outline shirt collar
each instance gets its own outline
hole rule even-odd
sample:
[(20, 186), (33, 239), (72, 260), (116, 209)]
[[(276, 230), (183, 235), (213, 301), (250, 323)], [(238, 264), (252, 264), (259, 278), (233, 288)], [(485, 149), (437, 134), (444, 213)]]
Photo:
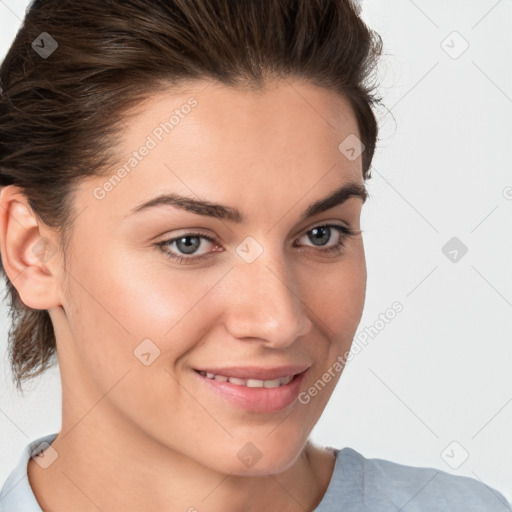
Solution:
[(41, 443), (45, 442), (51, 444), (57, 436), (57, 433), (41, 437), (31, 442), (25, 447), (17, 464), (6, 480), (0, 493), (0, 512), (42, 512), (29, 483), (27, 470), (29, 461), (34, 451)]

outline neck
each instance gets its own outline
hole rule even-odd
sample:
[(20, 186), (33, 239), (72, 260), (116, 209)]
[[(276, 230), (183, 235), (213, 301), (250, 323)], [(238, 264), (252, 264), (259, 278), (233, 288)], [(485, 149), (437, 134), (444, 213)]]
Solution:
[(48, 469), (42, 469), (31, 459), (28, 467), (30, 483), (43, 510), (71, 510), (85, 512), (102, 510), (130, 512), (143, 510), (162, 511), (170, 510), (223, 512), (236, 511), (258, 512), (272, 509), (284, 511), (313, 511), (326, 492), (334, 467), (334, 458), (331, 453), (308, 442), (294, 462), (284, 471), (278, 474), (263, 476), (243, 476), (221, 473), (163, 445), (139, 431), (135, 431), (119, 421), (108, 420), (101, 407), (96, 407), (78, 423), (63, 421), (63, 428), (51, 445), (58, 453), (58, 458)]

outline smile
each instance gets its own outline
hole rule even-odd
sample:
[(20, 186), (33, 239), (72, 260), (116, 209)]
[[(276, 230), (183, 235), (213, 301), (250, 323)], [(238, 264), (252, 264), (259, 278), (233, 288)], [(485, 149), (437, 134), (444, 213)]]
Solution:
[[(239, 373), (240, 376), (227, 376), (221, 373), (215, 373), (204, 370), (195, 369), (194, 373), (200, 380), (202, 388), (207, 393), (220, 398), (226, 404), (255, 413), (272, 413), (294, 406), (298, 401), (298, 397), (308, 369), (303, 370), (299, 373), (294, 373), (298, 370), (283, 369), (261, 370), (242, 370), (236, 371), (232, 368), (224, 373)], [(266, 376), (270, 378), (253, 378)], [(243, 379), (241, 374), (245, 374)]]
[(244, 379), (213, 374), (208, 372), (200, 371), (199, 373), (206, 378), (221, 382), (229, 382), (236, 385), (252, 388), (276, 388), (288, 384), (293, 379), (294, 375), (277, 378), (271, 380), (249, 379)]

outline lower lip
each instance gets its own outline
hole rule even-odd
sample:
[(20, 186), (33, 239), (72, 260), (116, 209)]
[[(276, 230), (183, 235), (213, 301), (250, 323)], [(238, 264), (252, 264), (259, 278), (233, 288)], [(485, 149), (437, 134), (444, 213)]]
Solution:
[(301, 386), (307, 370), (295, 376), (288, 384), (275, 388), (253, 388), (215, 380), (203, 376), (196, 371), (193, 372), (212, 390), (232, 403), (234, 406), (254, 412), (264, 413), (275, 412), (281, 410), (295, 402), (300, 392)]

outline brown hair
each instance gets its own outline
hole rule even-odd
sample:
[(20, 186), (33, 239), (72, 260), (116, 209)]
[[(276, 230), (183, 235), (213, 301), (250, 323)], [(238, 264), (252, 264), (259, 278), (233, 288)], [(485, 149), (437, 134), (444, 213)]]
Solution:
[[(78, 0), (34, 0), (27, 10), (25, 19), (0, 68), (0, 186), (15, 185), (24, 193), (33, 211), (47, 226), (56, 229), (65, 255), (73, 219), (73, 193), (80, 181), (90, 176), (100, 176), (115, 163), (116, 137), (130, 108), (160, 90), (184, 86), (198, 79), (216, 80), (228, 86), (262, 87), (266, 79), (295, 76), (344, 95), (352, 106), (365, 149), (362, 155), (363, 175), (367, 180), (379, 130), (372, 108), (381, 101), (375, 94), (375, 66), (382, 51), (382, 39), (361, 20), (355, 7), (349, 0), (151, 0), (90, 0), (85, 3)], [(15, 381), (20, 391), (22, 381), (38, 375), (54, 363), (56, 348), (53, 326), (48, 312), (27, 307), (0, 265), (0, 270), (5, 279), (12, 323), (9, 332), (9, 355)]]

